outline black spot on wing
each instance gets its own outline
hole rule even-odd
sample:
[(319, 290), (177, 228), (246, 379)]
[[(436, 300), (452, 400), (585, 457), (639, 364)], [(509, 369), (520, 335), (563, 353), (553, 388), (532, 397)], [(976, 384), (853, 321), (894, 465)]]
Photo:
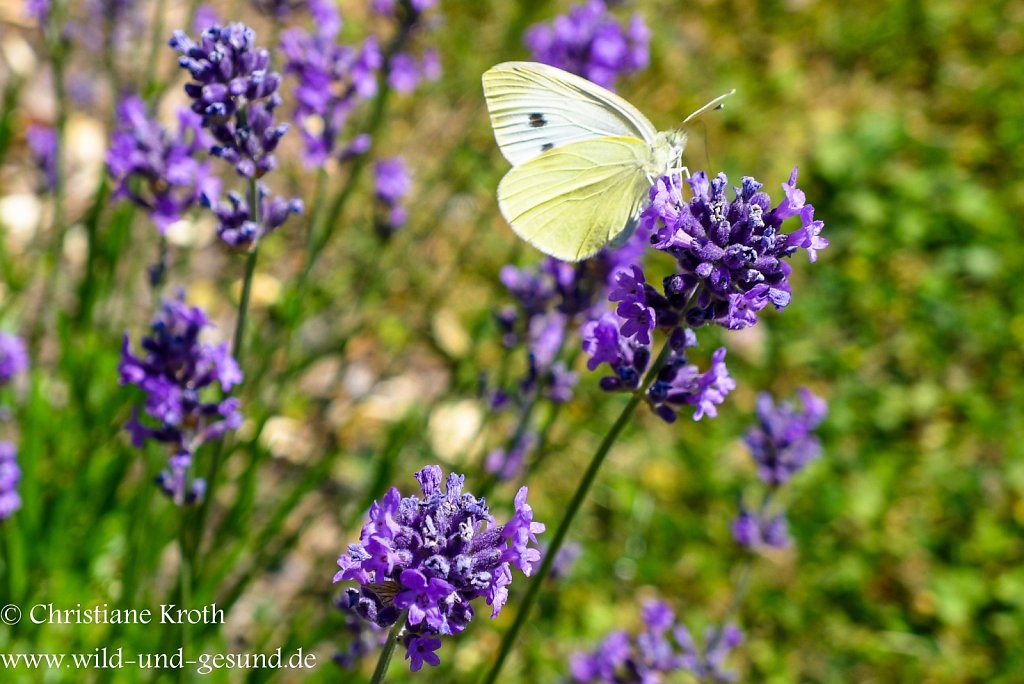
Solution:
[(546, 142), (548, 143), (544, 143), (541, 147), (541, 152), (547, 151), (553, 148), (554, 144), (550, 142)]
[(531, 127), (537, 128), (545, 126), (547, 122), (542, 113), (531, 113), (529, 116), (529, 123)]

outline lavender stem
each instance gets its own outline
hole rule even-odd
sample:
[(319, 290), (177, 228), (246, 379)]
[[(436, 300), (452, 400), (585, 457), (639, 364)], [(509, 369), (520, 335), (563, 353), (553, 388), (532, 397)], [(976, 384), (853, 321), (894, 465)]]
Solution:
[(521, 604), (512, 625), (504, 635), (495, 663), (483, 681), (487, 684), (495, 683), (518, 635), (540, 593), (544, 580), (549, 575), (574, 519), (594, 482), (604, 460), (662, 367), (669, 358), (671, 349), (666, 340), (642, 384), (634, 392), (613, 425), (600, 444), (567, 507), (566, 512), (543, 558), (542, 563)]

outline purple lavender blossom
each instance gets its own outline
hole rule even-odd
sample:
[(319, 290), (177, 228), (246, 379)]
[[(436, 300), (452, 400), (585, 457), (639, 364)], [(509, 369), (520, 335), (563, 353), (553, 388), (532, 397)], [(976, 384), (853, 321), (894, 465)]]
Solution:
[(727, 654), (740, 643), (742, 636), (738, 629), (730, 625), (721, 630), (709, 630), (706, 641), (708, 648), (702, 653), (697, 649), (685, 625), (677, 621), (674, 612), (667, 603), (660, 601), (648, 601), (642, 607), (642, 630), (632, 638), (625, 630), (612, 631), (593, 652), (577, 653), (571, 660), (570, 670), (574, 681), (583, 684), (654, 684), (675, 673), (688, 672), (695, 675), (702, 681), (729, 681), (731, 675), (722, 670), (722, 665)]
[(216, 8), (208, 4), (202, 4), (196, 10), (191, 28), (192, 32), (200, 34), (208, 27), (213, 25), (222, 23), (220, 17), (219, 13)]
[(218, 218), (217, 234), (226, 243), (232, 247), (241, 250), (249, 250), (264, 237), (285, 223), (290, 215), (303, 213), (303, 202), (297, 198), (289, 200), (279, 197), (271, 197), (265, 185), (259, 182), (257, 186), (259, 213), (259, 221), (252, 220), (248, 204), (241, 195), (233, 191), (228, 193), (225, 200), (221, 200), (215, 195), (204, 195), (202, 199), (204, 205), (211, 209)]
[(146, 116), (144, 102), (138, 96), (128, 96), (121, 101), (117, 108), (118, 127), (113, 136), (111, 147), (107, 154), (107, 168), (117, 184), (114, 198), (126, 198), (149, 212), (154, 223), (161, 233), (179, 219), (206, 194), (217, 195), (219, 181), (211, 175), (209, 161), (198, 161), (197, 156), (210, 145), (201, 125), (201, 117), (185, 108), (178, 110), (178, 131), (173, 135), (158, 122)]
[[(710, 368), (702, 373), (696, 366), (689, 363), (686, 349), (696, 344), (696, 338), (688, 328), (678, 328), (673, 331), (670, 345), (676, 336), (683, 341), (673, 345), (669, 358), (647, 390), (646, 400), (657, 415), (667, 422), (674, 422), (679, 409), (686, 406), (694, 407), (693, 420), (700, 420), (705, 416), (713, 418), (717, 416), (717, 407), (736, 386), (724, 362), (726, 350), (720, 347), (713, 353)], [(600, 318), (586, 324), (583, 329), (583, 349), (589, 355), (588, 368), (595, 370), (603, 363), (607, 363), (615, 374), (601, 379), (600, 386), (606, 391), (632, 391), (638, 388), (651, 360), (650, 344), (645, 344), (625, 334), (622, 319), (616, 314), (608, 311)]]
[[(711, 182), (702, 171), (688, 180), (694, 195), (688, 203), (683, 200), (679, 178), (660, 177), (650, 191), (651, 203), (641, 216), (640, 229), (650, 235), (652, 247), (676, 257), (677, 271), (663, 279), (661, 292), (647, 281), (639, 264), (627, 264), (615, 272), (608, 299), (617, 303), (616, 312), (604, 314), (585, 325), (583, 347), (589, 356), (588, 367), (592, 370), (606, 362), (616, 374), (602, 379), (601, 386), (607, 391), (632, 391), (639, 387), (650, 360), (651, 332), (661, 328), (668, 336), (672, 354), (647, 391), (647, 401), (659, 416), (671, 423), (682, 405), (696, 406), (694, 418), (714, 417), (725, 397), (735, 386), (724, 364), (725, 348), (715, 351), (710, 369), (703, 373), (687, 362), (686, 349), (695, 345), (694, 328), (711, 322), (733, 330), (756, 324), (757, 313), (769, 304), (782, 310), (792, 298), (787, 276), (792, 271), (784, 260), (803, 247), (814, 260), (816, 251), (828, 245), (820, 235), (823, 223), (813, 219), (813, 207), (806, 204), (803, 192), (796, 188), (796, 169), (783, 187), (786, 199), (773, 209), (759, 182), (745, 176), (731, 203), (724, 198), (727, 179), (723, 173)], [(778, 230), (785, 219), (800, 215), (802, 227), (787, 235)]]
[[(567, 540), (563, 545), (556, 555), (549, 572), (548, 579), (552, 581), (556, 581), (565, 577), (571, 572), (576, 562), (582, 554), (583, 549), (580, 543), (572, 540)], [(542, 550), (542, 555), (548, 551), (546, 545)]]
[(732, 524), (732, 532), (734, 540), (741, 546), (755, 551), (765, 548), (785, 549), (791, 544), (786, 517), (784, 513), (772, 515), (752, 511), (741, 506), (739, 514)]
[(52, 190), (56, 187), (58, 168), (58, 143), (56, 129), (46, 126), (30, 125), (26, 132), (26, 140), (31, 150), (37, 166), (43, 173), (47, 189)]
[(343, 668), (348, 669), (355, 667), (363, 658), (383, 646), (387, 639), (387, 632), (374, 623), (366, 621), (357, 615), (353, 608), (349, 606), (347, 596), (335, 601), (335, 605), (345, 616), (345, 627), (350, 637), (346, 649), (333, 655), (333, 661)]
[(197, 44), (180, 29), (173, 34), (169, 44), (180, 53), (179, 65), (190, 73), (193, 81), (185, 85), (186, 94), (193, 100), (192, 111), (202, 116), (202, 126), (210, 130), (215, 142), (210, 148), (210, 153), (234, 165), (237, 172), (245, 178), (259, 178), (277, 166), (274, 152), (280, 139), (288, 131), (288, 124), (277, 124), (273, 112), (282, 100), (276, 92), (282, 76), (270, 69), (270, 56), (268, 50), (255, 47), (255, 31), (242, 23), (232, 23), (223, 27), (215, 25), (203, 31)]
[(377, 91), (377, 73), (384, 63), (376, 38), (371, 36), (358, 48), (338, 45), (336, 41), (342, 21), (335, 7), (328, 3), (320, 3), (315, 11), (316, 29), (312, 34), (300, 28), (289, 29), (282, 36), (281, 47), (286, 59), (284, 72), (298, 78), (294, 93), (296, 104), (294, 119), (305, 144), (304, 160), (307, 166), (320, 166), (339, 149), (339, 138), (351, 113), (359, 102), (373, 97)]
[(45, 25), (48, 21), (51, 10), (51, 0), (25, 0), (24, 7), (24, 13), (26, 17), (34, 20), (41, 25)]
[(197, 449), (204, 443), (219, 439), (227, 432), (238, 428), (242, 421), (238, 398), (219, 398), (215, 385), (225, 394), (242, 381), (242, 373), (229, 351), (227, 344), (215, 345), (198, 341), (201, 331), (210, 324), (204, 312), (197, 307), (187, 307), (180, 292), (178, 298), (164, 302), (162, 312), (151, 322), (151, 335), (142, 339), (143, 357), (132, 355), (129, 335), (125, 333), (120, 366), (120, 384), (138, 386), (146, 396), (144, 410), (148, 420), (142, 423), (138, 407), (125, 427), (131, 435), (133, 446), (140, 448), (149, 440), (168, 444), (172, 451), (168, 467), (157, 479), (157, 484), (178, 505), (191, 504), (202, 498), (206, 484), (200, 479), (191, 477), (192, 460)]
[(758, 395), (757, 410), (758, 425), (748, 431), (745, 440), (758, 467), (759, 478), (773, 488), (782, 485), (821, 453), (820, 442), (813, 432), (823, 420), (827, 412), (827, 403), (804, 387), (798, 391), (802, 408), (798, 408), (794, 402), (786, 402), (776, 405), (768, 393)]
[(18, 336), (8, 333), (0, 333), (0, 386), (8, 384), (15, 376), (26, 370), (29, 364), (29, 359), (27, 350), (24, 340)]
[[(688, 179), (694, 197), (684, 202), (678, 177), (660, 177), (650, 191), (651, 204), (643, 213), (640, 222), (653, 232), (652, 243), (655, 248), (673, 255), (678, 263), (678, 273), (665, 279), (664, 284), (670, 310), (679, 311), (695, 297), (695, 303), (682, 312), (691, 327), (711, 322), (733, 330), (755, 325), (758, 312), (770, 304), (779, 311), (790, 303), (791, 291), (788, 278), (792, 268), (785, 261), (799, 249), (806, 249), (812, 262), (816, 259), (816, 252), (829, 244), (820, 234), (824, 223), (813, 219), (813, 206), (805, 204), (803, 192), (796, 188), (796, 168), (787, 183), (782, 185), (786, 199), (773, 209), (768, 195), (759, 189), (763, 186), (751, 177), (744, 177), (731, 202), (726, 197), (727, 177), (721, 173), (711, 181), (703, 171)], [(800, 216), (802, 226), (789, 234), (780, 231), (783, 221), (794, 216)]]
[(558, 17), (550, 24), (538, 24), (527, 30), (524, 41), (536, 61), (546, 63), (582, 76), (606, 88), (613, 88), (618, 77), (646, 68), (649, 60), (648, 48), (650, 32), (639, 15), (633, 16), (627, 29), (623, 29), (609, 12), (603, 0), (590, 0), (584, 4), (572, 8), (567, 15)]
[(731, 623), (720, 627), (712, 627), (705, 631), (705, 647), (703, 651), (699, 649), (689, 631), (683, 624), (675, 626), (673, 634), (683, 653), (684, 668), (696, 675), (699, 681), (722, 682), (736, 681), (737, 677), (735, 673), (724, 669), (724, 663), (729, 654), (743, 642), (743, 635), (740, 629)]
[(440, 74), (440, 67), (436, 51), (426, 50), (421, 60), (400, 49), (422, 23), (421, 14), (434, 3), (421, 0), (397, 3), (374, 2), (373, 10), (397, 22), (398, 42), (390, 41), (394, 53), (386, 55), (380, 46), (383, 41), (376, 36), (369, 36), (358, 46), (338, 45), (337, 40), (342, 21), (335, 6), (326, 0), (309, 3), (315, 29), (311, 32), (294, 27), (283, 34), (281, 46), (286, 58), (285, 73), (296, 76), (294, 121), (299, 129), (305, 145), (304, 160), (308, 167), (322, 166), (331, 157), (343, 161), (368, 150), (369, 136), (355, 134), (348, 141), (342, 136), (349, 118), (360, 103), (378, 95), (378, 79), (386, 73), (388, 85), (397, 92), (410, 92), (424, 79), (433, 80)]
[(515, 478), (521, 473), (527, 454), (535, 448), (537, 443), (537, 436), (533, 432), (525, 431), (520, 435), (514, 437), (514, 443), (510, 446), (496, 449), (489, 453), (485, 459), (484, 464), (485, 471), (495, 476), (500, 480), (505, 481)]
[(358, 544), (353, 544), (338, 559), (339, 570), (333, 581), (355, 580), (361, 586), (346, 590), (347, 605), (363, 618), (383, 628), (391, 627), (405, 611), (409, 611), (403, 641), (413, 672), (426, 663), (435, 667), (440, 661), (436, 653), (441, 644), (439, 636), (462, 632), (475, 615), (470, 601), (482, 596), (492, 608), (491, 618), (498, 616), (507, 599), (513, 565), (529, 577), (540, 557), (536, 537), (546, 526), (533, 520), (532, 508), (526, 503), (527, 487), (522, 487), (515, 498), (515, 514), (505, 525), (498, 525), (483, 500), (463, 491), (464, 475), (449, 474), (443, 492), (441, 467), (429, 466), (416, 473), (424, 497), (402, 497), (397, 488), (391, 488), (380, 501), (372, 504)]
[(374, 165), (376, 208), (375, 224), (378, 235), (385, 238), (391, 237), (397, 230), (403, 226), (407, 218), (407, 212), (402, 202), (410, 192), (412, 185), (412, 178), (404, 161), (400, 156), (395, 158), (378, 160)]
[[(239, 175), (251, 180), (260, 178), (277, 166), (273, 152), (290, 126), (275, 121), (275, 110), (282, 101), (277, 91), (281, 75), (270, 70), (270, 55), (266, 49), (255, 47), (255, 31), (242, 23), (233, 23), (223, 27), (215, 25), (203, 31), (198, 44), (181, 31), (176, 31), (169, 44), (181, 53), (178, 64), (189, 72), (194, 80), (185, 86), (186, 94), (193, 100), (192, 111), (202, 116), (202, 126), (210, 131), (215, 141), (209, 153), (232, 164)], [(220, 237), (233, 247), (252, 250), (259, 239), (284, 223), (290, 214), (302, 212), (302, 202), (297, 199), (271, 198), (265, 185), (257, 183), (254, 208), (243, 202), (239, 194), (229, 193), (226, 202), (219, 202), (215, 192), (204, 193), (203, 202), (214, 210), (221, 222), (217, 229)], [(259, 218), (250, 215), (255, 207), (259, 212)]]
[(18, 484), (21, 478), (21, 471), (17, 462), (17, 450), (14, 444), (7, 441), (0, 441), (0, 521), (7, 519), (21, 507), (22, 500), (17, 490)]
[(804, 387), (798, 390), (801, 407), (794, 402), (783, 402), (777, 405), (768, 393), (759, 394), (757, 405), (757, 425), (748, 430), (745, 441), (758, 468), (759, 477), (769, 488), (763, 495), (761, 505), (755, 513), (742, 505), (732, 527), (733, 536), (736, 542), (745, 548), (756, 551), (766, 548), (786, 548), (791, 544), (785, 512), (769, 513), (769, 504), (775, 491), (786, 483), (800, 470), (821, 454), (821, 445), (814, 432), (827, 413), (827, 403)]

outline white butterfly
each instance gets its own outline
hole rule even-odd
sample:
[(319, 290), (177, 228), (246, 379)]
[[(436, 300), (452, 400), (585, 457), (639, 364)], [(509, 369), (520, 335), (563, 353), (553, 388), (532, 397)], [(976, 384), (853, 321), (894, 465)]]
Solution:
[[(683, 171), (678, 165), (688, 136), (680, 130), (657, 132), (649, 120), (621, 97), (587, 80), (551, 66), (529, 62), (508, 62), (496, 65), (483, 74), (483, 88), (496, 140), (503, 155), (514, 166), (500, 182), (497, 193), (500, 210), (515, 232), (544, 253), (566, 261), (578, 261), (590, 257), (615, 239), (624, 240), (633, 232), (653, 181), (671, 170)], [(729, 94), (719, 97), (690, 115), (683, 123), (716, 104)]]

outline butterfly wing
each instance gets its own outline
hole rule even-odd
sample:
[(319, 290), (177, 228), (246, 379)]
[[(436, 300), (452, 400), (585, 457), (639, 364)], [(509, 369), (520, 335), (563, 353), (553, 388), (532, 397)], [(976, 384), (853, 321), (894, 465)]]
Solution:
[(482, 77), (485, 97), (496, 139), (502, 153), (511, 164), (517, 165), (534, 158), (548, 150), (577, 141), (602, 137), (628, 137), (640, 139), (650, 145), (655, 141), (656, 131), (648, 119), (633, 106), (617, 95), (585, 79), (548, 65), (530, 62), (506, 62), (492, 67)]
[(593, 255), (617, 236), (634, 225), (651, 183), (644, 168), (650, 156), (650, 146), (644, 141), (634, 137), (617, 136), (572, 142), (555, 148), (512, 168), (498, 186), (498, 202), (503, 215), (517, 234), (546, 254), (568, 261), (578, 261)]

